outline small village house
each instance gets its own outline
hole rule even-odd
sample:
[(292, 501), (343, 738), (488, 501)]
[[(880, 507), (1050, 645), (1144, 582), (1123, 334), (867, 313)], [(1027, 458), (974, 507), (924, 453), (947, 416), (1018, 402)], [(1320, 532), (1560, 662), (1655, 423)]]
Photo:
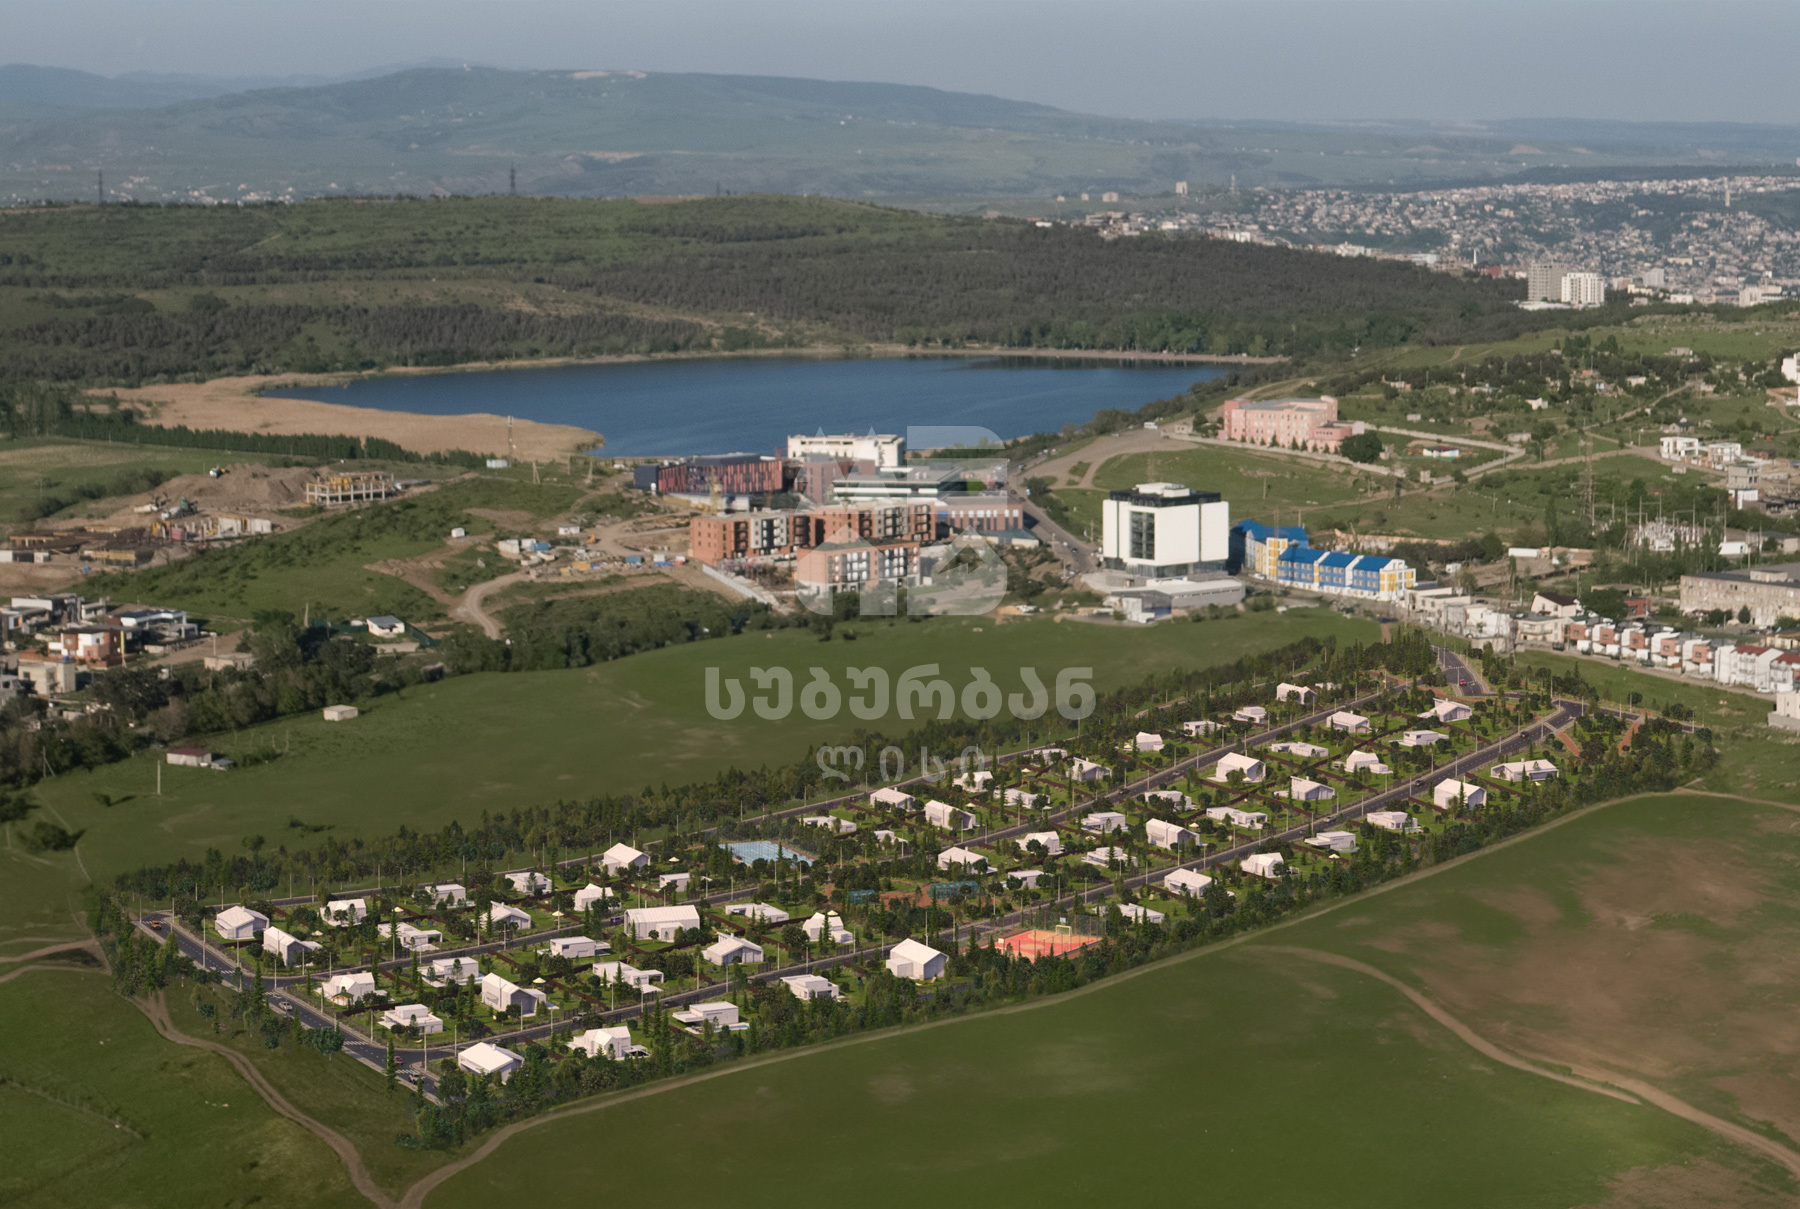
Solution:
[(379, 1024), (391, 1030), (414, 1029), (421, 1035), (432, 1035), (444, 1032), (443, 1020), (431, 1013), (425, 1005), (416, 1003), (397, 1006), (383, 1013), (379, 1019)]
[(458, 1067), (475, 1076), (492, 1076), (502, 1083), (508, 1081), (523, 1065), (523, 1058), (518, 1054), (488, 1042), (480, 1042), (461, 1051), (457, 1056)]
[(637, 940), (650, 939), (666, 941), (678, 940), (684, 932), (700, 928), (700, 916), (697, 908), (691, 905), (668, 906), (630, 909), (625, 911), (624, 927), (628, 935)]
[(1356, 849), (1355, 836), (1350, 831), (1332, 830), (1318, 833), (1306, 839), (1305, 843), (1315, 848), (1336, 853), (1350, 853)]
[(1530, 760), (1499, 764), (1492, 767), (1491, 774), (1495, 779), (1511, 782), (1540, 781), (1558, 777), (1559, 771), (1553, 763), (1544, 759), (1532, 759)]
[(234, 905), (216, 914), (214, 921), (215, 930), (223, 941), (246, 941), (255, 939), (255, 935), (268, 927), (269, 921), (267, 916), (239, 905)]
[(1078, 784), (1110, 779), (1112, 774), (1110, 769), (1095, 762), (1082, 758), (1075, 758), (1070, 765), (1070, 779)]
[(1281, 702), (1295, 702), (1304, 706), (1310, 706), (1315, 704), (1317, 694), (1313, 688), (1284, 682), (1277, 685), (1276, 690), (1276, 699)]
[(272, 955), (285, 967), (303, 964), (309, 955), (322, 947), (320, 943), (300, 939), (278, 927), (271, 926), (262, 931), (262, 948)]
[(921, 981), (929, 981), (942, 976), (947, 959), (946, 955), (916, 940), (908, 938), (895, 945), (886, 961), (886, 968), (896, 976)]
[(1198, 844), (1199, 838), (1197, 833), (1178, 824), (1159, 819), (1148, 819), (1145, 824), (1145, 834), (1148, 842), (1160, 848), (1172, 851)]
[(1263, 761), (1242, 753), (1226, 752), (1215, 765), (1210, 779), (1221, 783), (1228, 782), (1231, 773), (1240, 772), (1245, 783), (1261, 783), (1266, 775), (1266, 767)]
[(620, 841), (602, 853), (601, 861), (609, 876), (615, 876), (622, 872), (647, 866), (650, 859), (647, 854)]
[(1290, 778), (1289, 799), (1297, 801), (1323, 801), (1335, 798), (1337, 792), (1329, 785), (1303, 777), (1295, 776)]
[(1241, 863), (1242, 870), (1246, 875), (1262, 877), (1271, 880), (1279, 880), (1285, 871), (1285, 863), (1280, 853), (1257, 853), (1244, 857)]
[(733, 916), (742, 916), (763, 924), (770, 924), (784, 922), (790, 919), (789, 913), (783, 909), (770, 904), (755, 902), (749, 903), (734, 903), (725, 905), (725, 914)]
[(937, 800), (931, 800), (926, 803), (924, 810), (926, 820), (929, 824), (947, 830), (959, 832), (973, 829), (977, 826), (975, 816), (971, 813)]
[(1451, 809), (1459, 804), (1472, 808), (1479, 808), (1487, 803), (1487, 790), (1476, 783), (1453, 779), (1445, 779), (1433, 786), (1432, 799), (1434, 808), (1441, 810)]
[(842, 997), (840, 989), (827, 978), (812, 973), (784, 977), (780, 980), (795, 997), (803, 1000), (824, 999), (838, 999)]
[(521, 1017), (531, 1017), (536, 1015), (540, 1007), (547, 1005), (547, 996), (543, 991), (517, 984), (497, 973), (489, 973), (480, 980), (480, 992), (482, 1003), (498, 1015), (505, 1015), (514, 1007), (519, 1008)]
[(721, 967), (737, 964), (759, 964), (765, 960), (764, 949), (754, 942), (742, 937), (723, 935), (701, 951), (702, 959)]
[(939, 870), (979, 871), (985, 869), (989, 862), (986, 856), (973, 850), (958, 846), (954, 846), (940, 852), (936, 862)]
[(576, 911), (585, 913), (590, 907), (603, 906), (608, 899), (614, 897), (611, 891), (590, 882), (574, 893), (573, 904)]
[(663, 971), (652, 969), (640, 969), (617, 960), (597, 962), (593, 965), (592, 972), (605, 988), (622, 980), (627, 987), (639, 990), (665, 981)]
[(1200, 896), (1213, 881), (1211, 877), (1194, 870), (1186, 869), (1175, 869), (1165, 876), (1161, 883), (1164, 889), (1174, 895), (1188, 894), (1196, 897)]
[(830, 912), (817, 912), (802, 923), (801, 927), (809, 942), (841, 945), (853, 943), (854, 937), (844, 926), (842, 919), (836, 911)]
[(570, 1049), (583, 1051), (590, 1058), (597, 1058), (603, 1053), (614, 1061), (623, 1061), (633, 1048), (629, 1028), (622, 1026), (588, 1029), (570, 1039)]

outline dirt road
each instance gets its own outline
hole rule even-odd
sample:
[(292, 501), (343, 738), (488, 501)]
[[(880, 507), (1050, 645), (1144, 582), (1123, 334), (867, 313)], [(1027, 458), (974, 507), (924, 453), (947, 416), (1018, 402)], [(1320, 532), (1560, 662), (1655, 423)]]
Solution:
[(459, 602), (450, 609), (451, 619), (479, 626), (488, 638), (497, 640), (503, 637), (504, 629), (500, 622), (482, 607), (487, 596), (512, 584), (525, 581), (530, 577), (525, 572), (515, 572), (473, 585), (465, 592)]

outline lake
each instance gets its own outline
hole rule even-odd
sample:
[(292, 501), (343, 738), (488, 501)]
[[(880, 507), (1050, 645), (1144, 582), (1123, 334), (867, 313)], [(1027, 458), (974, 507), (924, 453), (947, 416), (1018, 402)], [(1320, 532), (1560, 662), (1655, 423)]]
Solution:
[[(732, 358), (664, 361), (361, 378), (339, 387), (308, 387), (270, 391), (269, 395), (435, 415), (485, 412), (594, 429), (606, 437), (605, 453), (622, 456), (779, 451), (789, 434), (837, 431), (906, 433), (909, 427), (977, 425), (1005, 439), (1088, 421), (1097, 409), (1134, 409), (1226, 372), (1207, 365), (1135, 364), (1014, 357), (920, 357), (891, 359)], [(914, 447), (946, 443), (915, 433)]]

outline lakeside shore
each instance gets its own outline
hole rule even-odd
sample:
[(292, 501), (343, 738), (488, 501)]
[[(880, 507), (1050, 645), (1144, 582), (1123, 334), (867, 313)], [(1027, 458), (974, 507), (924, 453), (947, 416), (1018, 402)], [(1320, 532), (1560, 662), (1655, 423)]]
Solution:
[(1230, 366), (1276, 363), (1286, 359), (1183, 353), (1148, 353), (1125, 350), (1023, 349), (989, 346), (923, 349), (894, 344), (867, 344), (733, 351), (706, 350), (671, 353), (470, 362), (449, 366), (401, 366), (365, 371), (223, 377), (201, 382), (90, 390), (98, 398), (112, 397), (143, 412), (147, 420), (164, 425), (284, 435), (319, 433), (386, 439), (421, 453), (461, 450), (540, 461), (559, 460), (604, 446), (604, 436), (586, 428), (502, 416), (483, 412), (443, 416), (356, 406), (319, 400), (267, 397), (268, 390), (340, 387), (358, 379), (618, 364), (739, 359), (788, 359), (833, 360), (990, 357), (1113, 362), (1121, 364)]

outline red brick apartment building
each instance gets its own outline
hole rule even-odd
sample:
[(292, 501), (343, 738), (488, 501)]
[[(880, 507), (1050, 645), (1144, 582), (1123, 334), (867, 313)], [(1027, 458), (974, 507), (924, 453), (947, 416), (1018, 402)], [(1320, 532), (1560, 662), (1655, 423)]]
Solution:
[(723, 561), (785, 557), (830, 542), (908, 543), (916, 547), (935, 539), (935, 506), (928, 501), (820, 509), (816, 511), (765, 511), (695, 517), (690, 523), (690, 556), (711, 566)]

